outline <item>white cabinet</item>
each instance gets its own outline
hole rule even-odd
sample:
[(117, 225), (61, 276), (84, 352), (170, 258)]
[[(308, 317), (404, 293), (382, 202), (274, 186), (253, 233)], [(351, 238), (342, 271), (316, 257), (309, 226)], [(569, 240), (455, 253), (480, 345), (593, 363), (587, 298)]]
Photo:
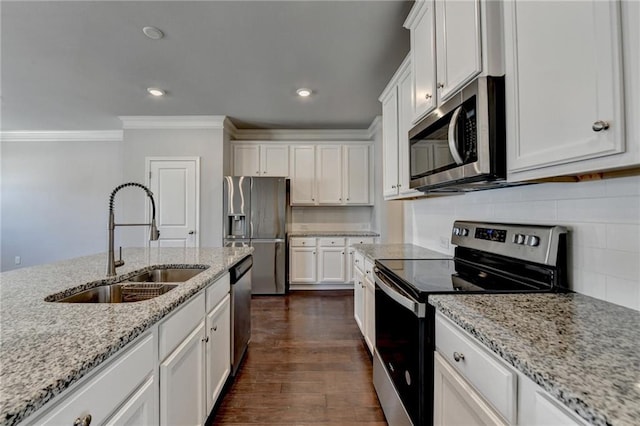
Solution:
[(291, 205), (312, 205), (316, 204), (315, 152), (315, 146), (311, 145), (291, 145), (290, 150), (291, 155), (290, 158), (291, 181), (290, 186), (290, 201)]
[(160, 425), (174, 425), (178, 424), (199, 425), (204, 424), (206, 415), (205, 394), (206, 390), (205, 375), (205, 345), (206, 333), (204, 318), (198, 325), (184, 340), (160, 365)]
[(230, 295), (227, 293), (221, 302), (212, 310), (207, 314), (206, 325), (207, 329), (206, 348), (206, 414), (210, 413), (222, 391), (231, 369), (231, 338)]
[(364, 314), (365, 316), (364, 307), (364, 274), (359, 268), (354, 268), (354, 318), (359, 328), (362, 335), (364, 336)]
[(320, 145), (316, 147), (316, 159), (317, 163), (316, 170), (317, 199), (319, 204), (343, 204), (342, 186), (343, 176), (342, 153), (342, 145)]
[(157, 410), (158, 396), (155, 386), (148, 387), (149, 383), (155, 384), (154, 369), (155, 345), (157, 341), (153, 333), (147, 333), (130, 348), (103, 367), (94, 375), (90, 377), (60, 402), (47, 409), (45, 413), (33, 420), (27, 419), (26, 424), (52, 425), (72, 424), (76, 421), (81, 422), (86, 419), (95, 424), (103, 424), (109, 417), (127, 419), (132, 418), (149, 419), (149, 424), (157, 422)]
[(233, 171), (235, 176), (289, 176), (289, 149), (288, 145), (269, 144), (233, 144)]
[(419, 191), (410, 189), (409, 146), (408, 134), (411, 127), (411, 121), (413, 116), (412, 97), (412, 75), (410, 67), (410, 57), (408, 56), (398, 69), (380, 98), (382, 103), (383, 121), (383, 196), (387, 199), (401, 198), (409, 196), (422, 195)]
[(311, 240), (308, 238), (300, 239), (304, 241), (295, 241), (298, 239), (292, 238), (291, 240), (289, 269), (290, 277), (290, 283), (313, 283), (317, 282), (317, 249), (315, 245), (315, 237), (313, 240), (313, 246), (309, 247), (306, 240)]
[(370, 352), (373, 353), (375, 346), (375, 291), (374, 264), (369, 259), (365, 258), (364, 263), (364, 292), (363, 296), (364, 312), (364, 338)]
[(444, 101), (453, 95), (481, 71), (480, 0), (435, 0), (436, 49), (436, 68), (438, 101)]
[(128, 400), (105, 424), (106, 426), (127, 425), (150, 425), (158, 423), (158, 401), (157, 382), (152, 375)]
[(371, 144), (342, 143), (338, 144), (292, 145), (290, 158), (291, 166), (291, 205), (372, 205), (371, 188), (371, 175), (372, 148)]
[(318, 281), (325, 283), (345, 283), (346, 279), (346, 272), (345, 261), (346, 257), (345, 238), (318, 238)]
[(412, 103), (413, 107), (412, 123), (416, 123), (424, 116), (456, 93), (479, 74), (500, 76), (504, 74), (502, 35), (502, 2), (486, 0), (417, 0), (403, 25), (410, 30), (413, 89)]
[(464, 425), (468, 426), (481, 425), (508, 425), (459, 373), (441, 356), (436, 352), (434, 356), (434, 424), (441, 426), (455, 426)]
[[(346, 266), (346, 277), (345, 281), (348, 283), (353, 283), (354, 281), (356, 265), (357, 265), (359, 261), (361, 265), (364, 260), (360, 255), (360, 259), (356, 259), (356, 249), (352, 246), (362, 244), (373, 244), (376, 238), (370, 237), (351, 237), (347, 239), (346, 245), (346, 249), (347, 255), (345, 264)], [(360, 266), (361, 272), (362, 270), (362, 266)]]
[(624, 166), (624, 159), (609, 156), (625, 152), (624, 99), (621, 46), (620, 12), (621, 2), (584, 1), (575, 2), (504, 2), (506, 76), (508, 179), (514, 181), (582, 173)]

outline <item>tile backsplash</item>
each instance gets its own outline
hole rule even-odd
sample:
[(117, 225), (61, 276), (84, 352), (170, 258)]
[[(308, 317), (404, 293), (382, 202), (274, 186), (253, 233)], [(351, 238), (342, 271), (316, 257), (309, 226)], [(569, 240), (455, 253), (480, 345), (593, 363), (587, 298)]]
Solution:
[(460, 219), (502, 222), (565, 225), (569, 230), (569, 260), (570, 286), (575, 291), (640, 311), (640, 176), (629, 177), (577, 183), (547, 183), (471, 193), (463, 195), (422, 199), (407, 201), (405, 207), (405, 241), (436, 250), (453, 253), (453, 247), (448, 243), (453, 220)]

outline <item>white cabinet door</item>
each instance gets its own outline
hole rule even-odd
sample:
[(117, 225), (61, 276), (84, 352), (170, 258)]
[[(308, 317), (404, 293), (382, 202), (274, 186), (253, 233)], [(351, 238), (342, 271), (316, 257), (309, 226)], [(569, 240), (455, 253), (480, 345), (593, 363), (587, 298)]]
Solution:
[(134, 426), (137, 425), (152, 425), (158, 423), (158, 407), (157, 384), (152, 375), (127, 401), (105, 424), (105, 426), (128, 425)]
[(318, 199), (319, 204), (343, 204), (342, 183), (343, 177), (342, 154), (342, 145), (318, 145), (316, 148), (316, 156), (317, 168), (316, 176)]
[(315, 246), (311, 248), (291, 247), (290, 250), (290, 283), (317, 283), (317, 273), (316, 250)]
[(394, 87), (385, 97), (381, 99), (382, 105), (382, 114), (383, 162), (383, 197), (395, 197), (398, 193), (397, 185), (398, 183), (398, 103), (397, 88)]
[(422, 194), (418, 191), (410, 188), (410, 164), (409, 153), (410, 147), (408, 134), (412, 127), (412, 120), (413, 116), (412, 101), (413, 96), (412, 75), (408, 67), (400, 77), (398, 84), (398, 128), (397, 151), (398, 167), (397, 186), (399, 194), (404, 196)]
[(375, 346), (375, 285), (369, 278), (365, 276), (364, 280), (364, 337), (370, 351), (372, 354)]
[(316, 198), (315, 167), (315, 147), (311, 145), (294, 145), (290, 147), (290, 170), (291, 184), (290, 191), (290, 201), (292, 205), (312, 205), (317, 204)]
[(289, 176), (289, 145), (265, 145), (267, 144), (261, 146), (261, 153), (260, 157), (261, 161), (260, 176), (283, 177)]
[(346, 263), (345, 282), (348, 283), (353, 283), (355, 276), (355, 248), (350, 247), (350, 243), (347, 243), (346, 253), (347, 253), (346, 259)]
[(436, 13), (435, 17), (436, 27), (437, 77), (438, 103), (448, 98), (459, 90), (474, 77), (480, 73), (482, 65), (481, 50), (480, 15), (480, 0), (435, 0)]
[(598, 164), (591, 162), (589, 171), (579, 161), (624, 152), (625, 146), (623, 116), (623, 93), (621, 80), (620, 1), (591, 1), (543, 2), (529, 1), (504, 3), (505, 28), (506, 90), (507, 111), (508, 171), (510, 180), (541, 178), (566, 174), (578, 174), (596, 170)]
[(365, 332), (364, 323), (364, 275), (358, 268), (354, 267), (354, 318), (359, 328), (362, 335), (364, 336)]
[(233, 145), (233, 172), (235, 176), (260, 176), (260, 145)]
[(204, 318), (193, 332), (160, 364), (160, 425), (204, 425), (206, 415), (205, 404), (205, 323)]
[(436, 51), (435, 49), (434, 6), (433, 0), (419, 1), (415, 4), (421, 6), (410, 29), (411, 34), (412, 75), (414, 88), (413, 93), (413, 111), (412, 122), (416, 122), (422, 117), (435, 108), (436, 104), (436, 63), (435, 59)]
[(231, 359), (231, 329), (230, 306), (230, 295), (227, 295), (207, 316), (206, 323), (207, 333), (206, 346), (206, 414), (210, 413), (214, 406), (219, 396), (230, 373)]
[(343, 178), (344, 176), (343, 189), (343, 204), (354, 204), (365, 205), (371, 203), (370, 196), (370, 166), (371, 160), (370, 149), (371, 145), (357, 145), (346, 145), (343, 147), (344, 165)]
[(342, 247), (320, 247), (318, 250), (319, 259), (318, 260), (318, 270), (319, 272), (318, 281), (325, 283), (345, 283), (345, 249), (343, 245)]
[(508, 425), (484, 400), (446, 360), (436, 352), (434, 356), (434, 424), (441, 426), (451, 426), (500, 425)]

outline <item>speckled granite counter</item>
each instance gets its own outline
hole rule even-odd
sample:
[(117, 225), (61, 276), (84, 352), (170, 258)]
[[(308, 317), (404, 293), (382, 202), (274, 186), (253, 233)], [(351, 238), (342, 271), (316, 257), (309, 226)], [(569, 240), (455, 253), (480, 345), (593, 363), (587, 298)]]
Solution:
[(24, 419), (119, 350), (197, 292), (216, 279), (253, 250), (252, 248), (164, 249), (125, 249), (123, 255), (126, 264), (118, 269), (119, 277), (137, 270), (158, 265), (207, 265), (208, 269), (174, 289), (154, 299), (135, 303), (103, 304), (54, 303), (44, 301), (45, 297), (90, 282), (96, 283), (105, 277), (106, 254), (96, 255), (0, 273), (0, 425), (13, 425)]
[(287, 237), (379, 237), (381, 234), (371, 231), (297, 231), (293, 232), (289, 232)]
[(371, 260), (380, 259), (443, 259), (452, 258), (449, 255), (430, 250), (422, 247), (410, 244), (359, 244), (354, 246), (354, 248), (362, 253)]
[(602, 425), (637, 425), (640, 421), (640, 312), (574, 293), (570, 294), (470, 295), (439, 295), (430, 297), (430, 303), (510, 364), (523, 373), (591, 424)]

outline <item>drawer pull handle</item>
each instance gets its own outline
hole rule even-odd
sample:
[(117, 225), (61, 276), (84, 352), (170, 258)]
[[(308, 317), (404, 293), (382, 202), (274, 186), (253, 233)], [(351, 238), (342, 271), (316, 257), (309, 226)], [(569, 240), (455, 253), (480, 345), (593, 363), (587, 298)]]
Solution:
[(460, 362), (460, 361), (465, 359), (465, 358), (464, 354), (456, 352), (454, 352), (453, 355), (453, 357), (456, 362)]
[(74, 422), (73, 425), (76, 426), (89, 426), (91, 422), (92, 418), (93, 417), (89, 414), (88, 414), (82, 418), (78, 417)]
[(608, 130), (610, 126), (608, 122), (600, 120), (597, 121), (592, 124), (592, 130), (595, 132), (599, 132), (604, 130)]

